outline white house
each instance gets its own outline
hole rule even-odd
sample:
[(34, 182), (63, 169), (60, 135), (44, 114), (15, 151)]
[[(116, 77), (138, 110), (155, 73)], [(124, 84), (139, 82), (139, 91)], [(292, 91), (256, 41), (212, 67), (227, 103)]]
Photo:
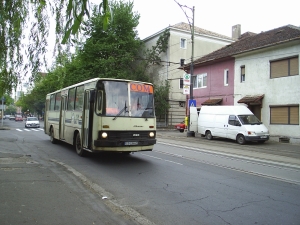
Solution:
[[(252, 37), (253, 48), (235, 55), (235, 67), (234, 94), (235, 104), (247, 104), (249, 107), (257, 105), (261, 112), (261, 119), (268, 128), (271, 136), (276, 139), (286, 137), (293, 143), (300, 143), (299, 107), (300, 101), (300, 84), (299, 65), (300, 43), (300, 28), (295, 26), (288, 25), (258, 34)], [(264, 44), (260, 46), (256, 45), (260, 42)], [(261, 99), (255, 102), (255, 99)], [(252, 102), (248, 100), (252, 98)]]

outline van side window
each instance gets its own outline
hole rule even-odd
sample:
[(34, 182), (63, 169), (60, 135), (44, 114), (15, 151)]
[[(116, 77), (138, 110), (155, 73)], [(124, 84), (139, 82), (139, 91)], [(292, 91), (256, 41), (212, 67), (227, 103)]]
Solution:
[(234, 126), (240, 126), (240, 123), (235, 115), (230, 115), (229, 118), (228, 124)]

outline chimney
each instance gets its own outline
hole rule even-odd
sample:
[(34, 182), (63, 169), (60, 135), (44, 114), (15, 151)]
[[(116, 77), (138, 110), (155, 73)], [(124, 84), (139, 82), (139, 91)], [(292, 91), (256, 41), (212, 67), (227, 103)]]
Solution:
[(232, 38), (235, 39), (239, 39), (241, 35), (241, 25), (239, 24), (235, 25), (232, 27)]

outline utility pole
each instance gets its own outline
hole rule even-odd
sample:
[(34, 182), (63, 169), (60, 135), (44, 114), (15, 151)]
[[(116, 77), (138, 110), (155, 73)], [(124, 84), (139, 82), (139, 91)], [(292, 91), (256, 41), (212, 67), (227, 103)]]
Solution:
[[(193, 100), (193, 79), (194, 61), (194, 20), (195, 8), (194, 6), (191, 8), (185, 5), (183, 5), (179, 4), (176, 0), (174, 0), (179, 6), (183, 11), (185, 14), (187, 19), (190, 26), (191, 33), (192, 49), (191, 59), (190, 70), (190, 100)], [(190, 108), (188, 105), (189, 109), (189, 113), (188, 120), (189, 121), (188, 128), (187, 136), (189, 137), (193, 137), (195, 136), (195, 132), (190, 130), (191, 121), (190, 120)], [(192, 11), (192, 17), (189, 17), (184, 9), (188, 9)]]

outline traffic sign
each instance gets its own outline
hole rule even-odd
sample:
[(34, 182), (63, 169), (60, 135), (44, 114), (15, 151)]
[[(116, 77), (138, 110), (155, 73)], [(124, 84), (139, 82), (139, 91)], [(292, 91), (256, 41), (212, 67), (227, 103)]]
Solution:
[(196, 107), (196, 100), (192, 99), (190, 99), (188, 103), (189, 107)]
[(183, 94), (190, 94), (190, 86), (188, 85), (183, 85)]
[(183, 74), (183, 84), (186, 85), (190, 85), (190, 74)]

